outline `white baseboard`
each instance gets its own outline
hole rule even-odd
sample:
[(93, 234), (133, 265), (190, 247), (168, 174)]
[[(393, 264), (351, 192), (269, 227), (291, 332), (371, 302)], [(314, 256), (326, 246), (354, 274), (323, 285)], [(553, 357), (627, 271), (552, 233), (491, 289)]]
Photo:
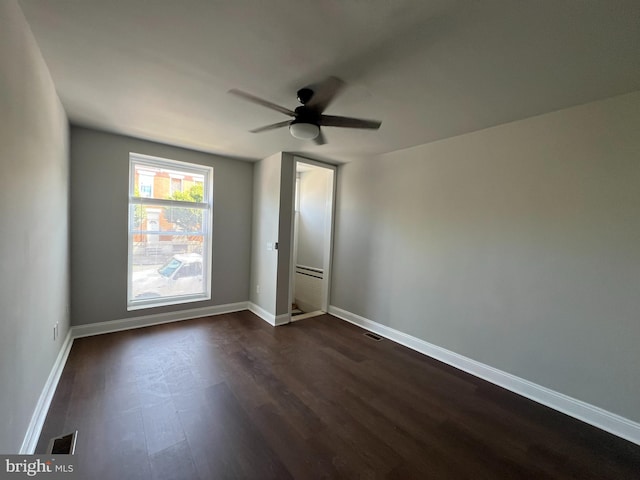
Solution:
[(235, 312), (248, 309), (246, 301), (236, 303), (169, 312), (148, 315), (116, 320), (97, 323), (72, 326), (72, 332), (73, 338), (78, 338), (138, 328), (167, 323)]
[(290, 322), (290, 314), (284, 314), (277, 316), (267, 311), (258, 305), (252, 302), (248, 302), (247, 308), (253, 313), (268, 323), (273, 326), (277, 326), (286, 324)]
[(54, 395), (72, 346), (73, 338), (71, 329), (70, 328), (64, 341), (44, 386), (33, 414), (19, 452), (22, 455), (28, 455), (34, 453), (52, 400)]
[(291, 315), (288, 313), (284, 314), (282, 314), (275, 317), (275, 321), (274, 326), (278, 326), (283, 325), (290, 323), (291, 319)]
[(327, 312), (325, 312), (321, 310), (315, 310), (317, 311), (312, 311), (307, 313), (296, 315), (291, 317), (291, 322), (293, 322), (306, 319), (325, 314)]
[(252, 302), (248, 302), (247, 308), (253, 313), (271, 325), (275, 325), (275, 315), (267, 311), (258, 305)]
[(640, 424), (595, 406), (539, 385), (443, 348), (402, 332), (334, 306), (329, 306), (329, 313), (341, 319), (349, 322), (459, 369), (551, 408), (639, 445), (640, 445)]

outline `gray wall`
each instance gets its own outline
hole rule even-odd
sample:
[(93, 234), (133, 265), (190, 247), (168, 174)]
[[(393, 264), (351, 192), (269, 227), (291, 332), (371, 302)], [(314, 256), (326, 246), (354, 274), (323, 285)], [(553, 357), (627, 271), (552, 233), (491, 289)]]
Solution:
[[(289, 310), (289, 291), (290, 255), (294, 181), (294, 164), (293, 155), (280, 152), (254, 164), (254, 186), (251, 285), (250, 301), (274, 316), (286, 314)], [(278, 251), (268, 249), (267, 244), (274, 244), (279, 243)]]
[(278, 240), (279, 244), (278, 255), (277, 284), (276, 315), (283, 315), (288, 313), (290, 309), (290, 300), (291, 250), (293, 237), (292, 233), (293, 223), (294, 196), (295, 188), (295, 172), (294, 155), (287, 153), (283, 153), (281, 167), (280, 200), (278, 226)]
[(640, 421), (640, 347), (640, 134), (640, 92), (536, 117), (346, 165), (340, 168), (331, 304), (635, 421)]
[[(0, 222), (2, 229), (0, 236), (0, 308), (2, 313), (0, 319), (0, 453), (18, 453), (39, 397), (69, 328), (67, 308), (69, 275), (68, 262), (68, 123), (44, 61), (20, 10), (15, 1), (0, 1), (0, 170)], [(53, 341), (53, 326), (58, 321), (60, 335), (57, 341)]]
[(267, 249), (267, 244), (273, 244), (278, 241), (281, 163), (282, 154), (278, 153), (253, 164), (253, 219), (252, 240), (250, 301), (274, 316), (276, 312), (277, 273), (278, 265), (278, 251)]
[[(74, 325), (86, 324), (164, 312), (247, 301), (250, 273), (252, 189), (252, 164), (245, 162), (83, 128), (71, 127), (71, 318)], [(139, 153), (214, 167), (214, 216), (212, 294), (211, 300), (128, 312), (126, 308), (127, 282), (127, 233), (128, 165), (130, 152)]]

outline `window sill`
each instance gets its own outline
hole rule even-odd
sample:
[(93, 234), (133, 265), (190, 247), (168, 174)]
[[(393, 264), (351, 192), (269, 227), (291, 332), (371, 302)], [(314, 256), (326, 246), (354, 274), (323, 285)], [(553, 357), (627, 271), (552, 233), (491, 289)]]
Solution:
[(131, 311), (155, 308), (197, 302), (211, 300), (211, 295), (201, 294), (196, 295), (192, 295), (176, 297), (167, 297), (155, 300), (150, 299), (131, 302), (127, 304), (127, 311)]

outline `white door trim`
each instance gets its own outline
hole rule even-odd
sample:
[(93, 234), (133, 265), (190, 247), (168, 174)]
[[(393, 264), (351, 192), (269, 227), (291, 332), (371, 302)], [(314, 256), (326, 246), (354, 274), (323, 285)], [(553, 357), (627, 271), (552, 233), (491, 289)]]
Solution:
[(325, 237), (323, 259), (323, 271), (322, 304), (321, 305), (322, 311), (327, 312), (330, 304), (330, 291), (331, 273), (333, 249), (333, 235), (335, 224), (335, 212), (337, 185), (337, 166), (306, 158), (294, 155), (293, 168), (293, 183), (292, 187), (294, 192), (292, 196), (291, 235), (289, 290), (289, 313), (291, 316), (291, 306), (294, 299), (295, 259), (294, 251), (295, 237), (295, 215), (296, 193), (296, 177), (297, 167), (299, 163), (306, 164), (332, 171), (332, 182), (327, 210), (330, 216), (330, 220), (325, 227)]

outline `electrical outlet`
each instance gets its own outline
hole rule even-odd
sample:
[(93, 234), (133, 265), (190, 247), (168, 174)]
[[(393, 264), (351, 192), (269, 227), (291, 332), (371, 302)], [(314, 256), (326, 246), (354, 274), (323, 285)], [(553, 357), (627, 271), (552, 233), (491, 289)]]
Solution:
[(56, 322), (54, 326), (54, 332), (53, 337), (54, 341), (58, 338), (59, 334), (59, 322)]
[(261, 293), (261, 289), (259, 283), (256, 287), (256, 291), (258, 294)]

